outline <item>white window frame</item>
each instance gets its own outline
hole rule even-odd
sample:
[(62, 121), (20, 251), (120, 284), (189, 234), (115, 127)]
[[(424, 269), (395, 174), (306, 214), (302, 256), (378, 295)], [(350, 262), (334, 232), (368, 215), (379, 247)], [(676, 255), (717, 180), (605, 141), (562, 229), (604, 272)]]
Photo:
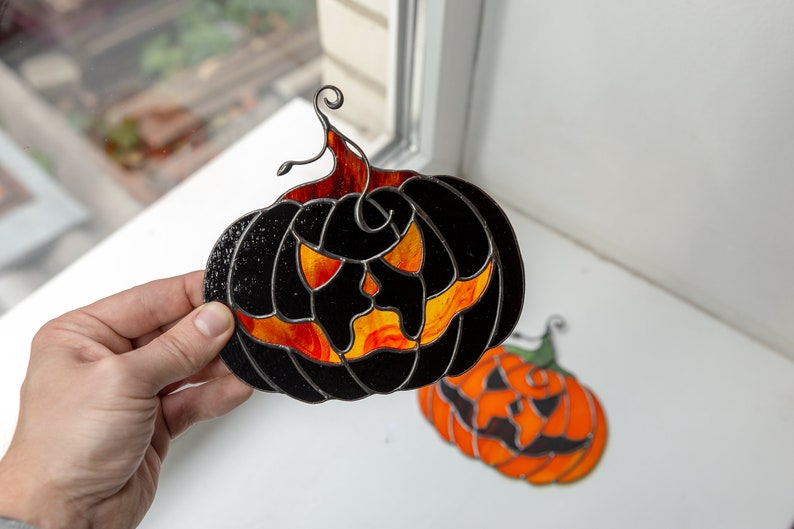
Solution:
[(429, 173), (459, 174), (461, 170), (470, 99), (477, 52), (483, 4), (482, 0), (395, 0), (392, 5), (392, 20), (396, 21), (391, 44), (393, 64), (390, 69), (392, 77), (389, 81), (387, 99), (395, 134), (394, 140), (377, 155), (376, 160), (382, 166), (417, 168)]

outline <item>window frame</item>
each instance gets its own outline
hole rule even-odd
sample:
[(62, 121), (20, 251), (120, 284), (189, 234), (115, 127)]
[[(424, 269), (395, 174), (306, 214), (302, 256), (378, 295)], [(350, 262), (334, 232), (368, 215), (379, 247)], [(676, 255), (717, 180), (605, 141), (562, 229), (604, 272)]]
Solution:
[(391, 17), (395, 22), (391, 36), (392, 62), (387, 97), (389, 120), (393, 127), (395, 137), (373, 158), (382, 166), (418, 168), (429, 173), (448, 173), (457, 174), (461, 172), (473, 79), (476, 63), (483, 6), (483, 0), (394, 0)]

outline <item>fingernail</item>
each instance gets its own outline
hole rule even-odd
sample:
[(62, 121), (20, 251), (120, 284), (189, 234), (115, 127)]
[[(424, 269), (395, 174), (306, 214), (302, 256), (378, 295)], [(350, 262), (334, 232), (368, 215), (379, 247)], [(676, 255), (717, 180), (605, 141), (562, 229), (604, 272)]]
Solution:
[(220, 303), (216, 302), (212, 302), (205, 305), (196, 317), (194, 323), (198, 330), (207, 337), (216, 337), (224, 333), (232, 324), (228, 309)]

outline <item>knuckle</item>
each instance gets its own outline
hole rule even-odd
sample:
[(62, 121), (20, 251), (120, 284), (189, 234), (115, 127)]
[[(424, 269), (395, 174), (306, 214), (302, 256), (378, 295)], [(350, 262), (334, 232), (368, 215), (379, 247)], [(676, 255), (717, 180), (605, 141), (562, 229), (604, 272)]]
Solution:
[(123, 356), (108, 357), (92, 365), (93, 374), (96, 380), (101, 380), (104, 386), (113, 389), (123, 388), (127, 385), (130, 378), (130, 370)]
[(67, 348), (71, 350), (77, 345), (82, 345), (84, 340), (80, 340), (81, 336), (80, 333), (75, 331), (76, 326), (75, 322), (75, 318), (71, 313), (67, 313), (46, 323), (36, 332), (31, 341), (31, 357), (38, 357), (43, 355), (47, 356), (56, 345), (60, 349)]
[(163, 351), (161, 352), (177, 364), (179, 368), (187, 372), (193, 372), (197, 371), (201, 368), (199, 359), (193, 353), (194, 347), (191, 343), (190, 338), (183, 333), (176, 332), (176, 328), (171, 331), (162, 335), (157, 340), (157, 346)]
[(31, 346), (34, 351), (50, 343), (54, 337), (68, 329), (68, 325), (66, 325), (66, 317), (65, 315), (49, 321), (42, 326), (35, 334), (31, 342)]

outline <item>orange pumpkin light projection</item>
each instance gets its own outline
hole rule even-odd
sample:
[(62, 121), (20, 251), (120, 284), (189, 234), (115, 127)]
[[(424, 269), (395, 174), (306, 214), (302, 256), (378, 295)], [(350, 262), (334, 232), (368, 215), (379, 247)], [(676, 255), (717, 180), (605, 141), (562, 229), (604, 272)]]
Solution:
[(568, 483), (582, 478), (594, 468), (604, 449), (607, 436), (606, 418), (598, 398), (572, 375), (556, 363), (551, 333), (552, 324), (562, 320), (552, 320), (537, 349), (529, 351), (508, 345), (489, 349), (471, 370), (460, 376), (444, 378), (418, 392), (421, 411), (445, 440), (456, 445), (463, 453), (480, 459), (507, 476), (523, 479), (533, 484)]
[(332, 89), (336, 100), (322, 99), (328, 108), (337, 109), (343, 102), (338, 88), (327, 86), (317, 91), (313, 105), (325, 131), (325, 144), (318, 155), (310, 160), (284, 163), (278, 174), (286, 174), (292, 166), (316, 161), (327, 149), (336, 162), (330, 175), (287, 192), (272, 206), (249, 213), (232, 224), (219, 239), (208, 260), (204, 287), (205, 299), (226, 302), (237, 315), (237, 331), (220, 355), (234, 373), (258, 390), (282, 392), (306, 402), (320, 402), (330, 399), (355, 400), (372, 394), (417, 388), (434, 382), (443, 376), (464, 373), (490, 348), (502, 342), (513, 330), (523, 303), (523, 265), (512, 227), (500, 207), (480, 189), (455, 177), (422, 175), (411, 171), (386, 171), (371, 166), (360, 148), (334, 128), (320, 109), (320, 93)]

